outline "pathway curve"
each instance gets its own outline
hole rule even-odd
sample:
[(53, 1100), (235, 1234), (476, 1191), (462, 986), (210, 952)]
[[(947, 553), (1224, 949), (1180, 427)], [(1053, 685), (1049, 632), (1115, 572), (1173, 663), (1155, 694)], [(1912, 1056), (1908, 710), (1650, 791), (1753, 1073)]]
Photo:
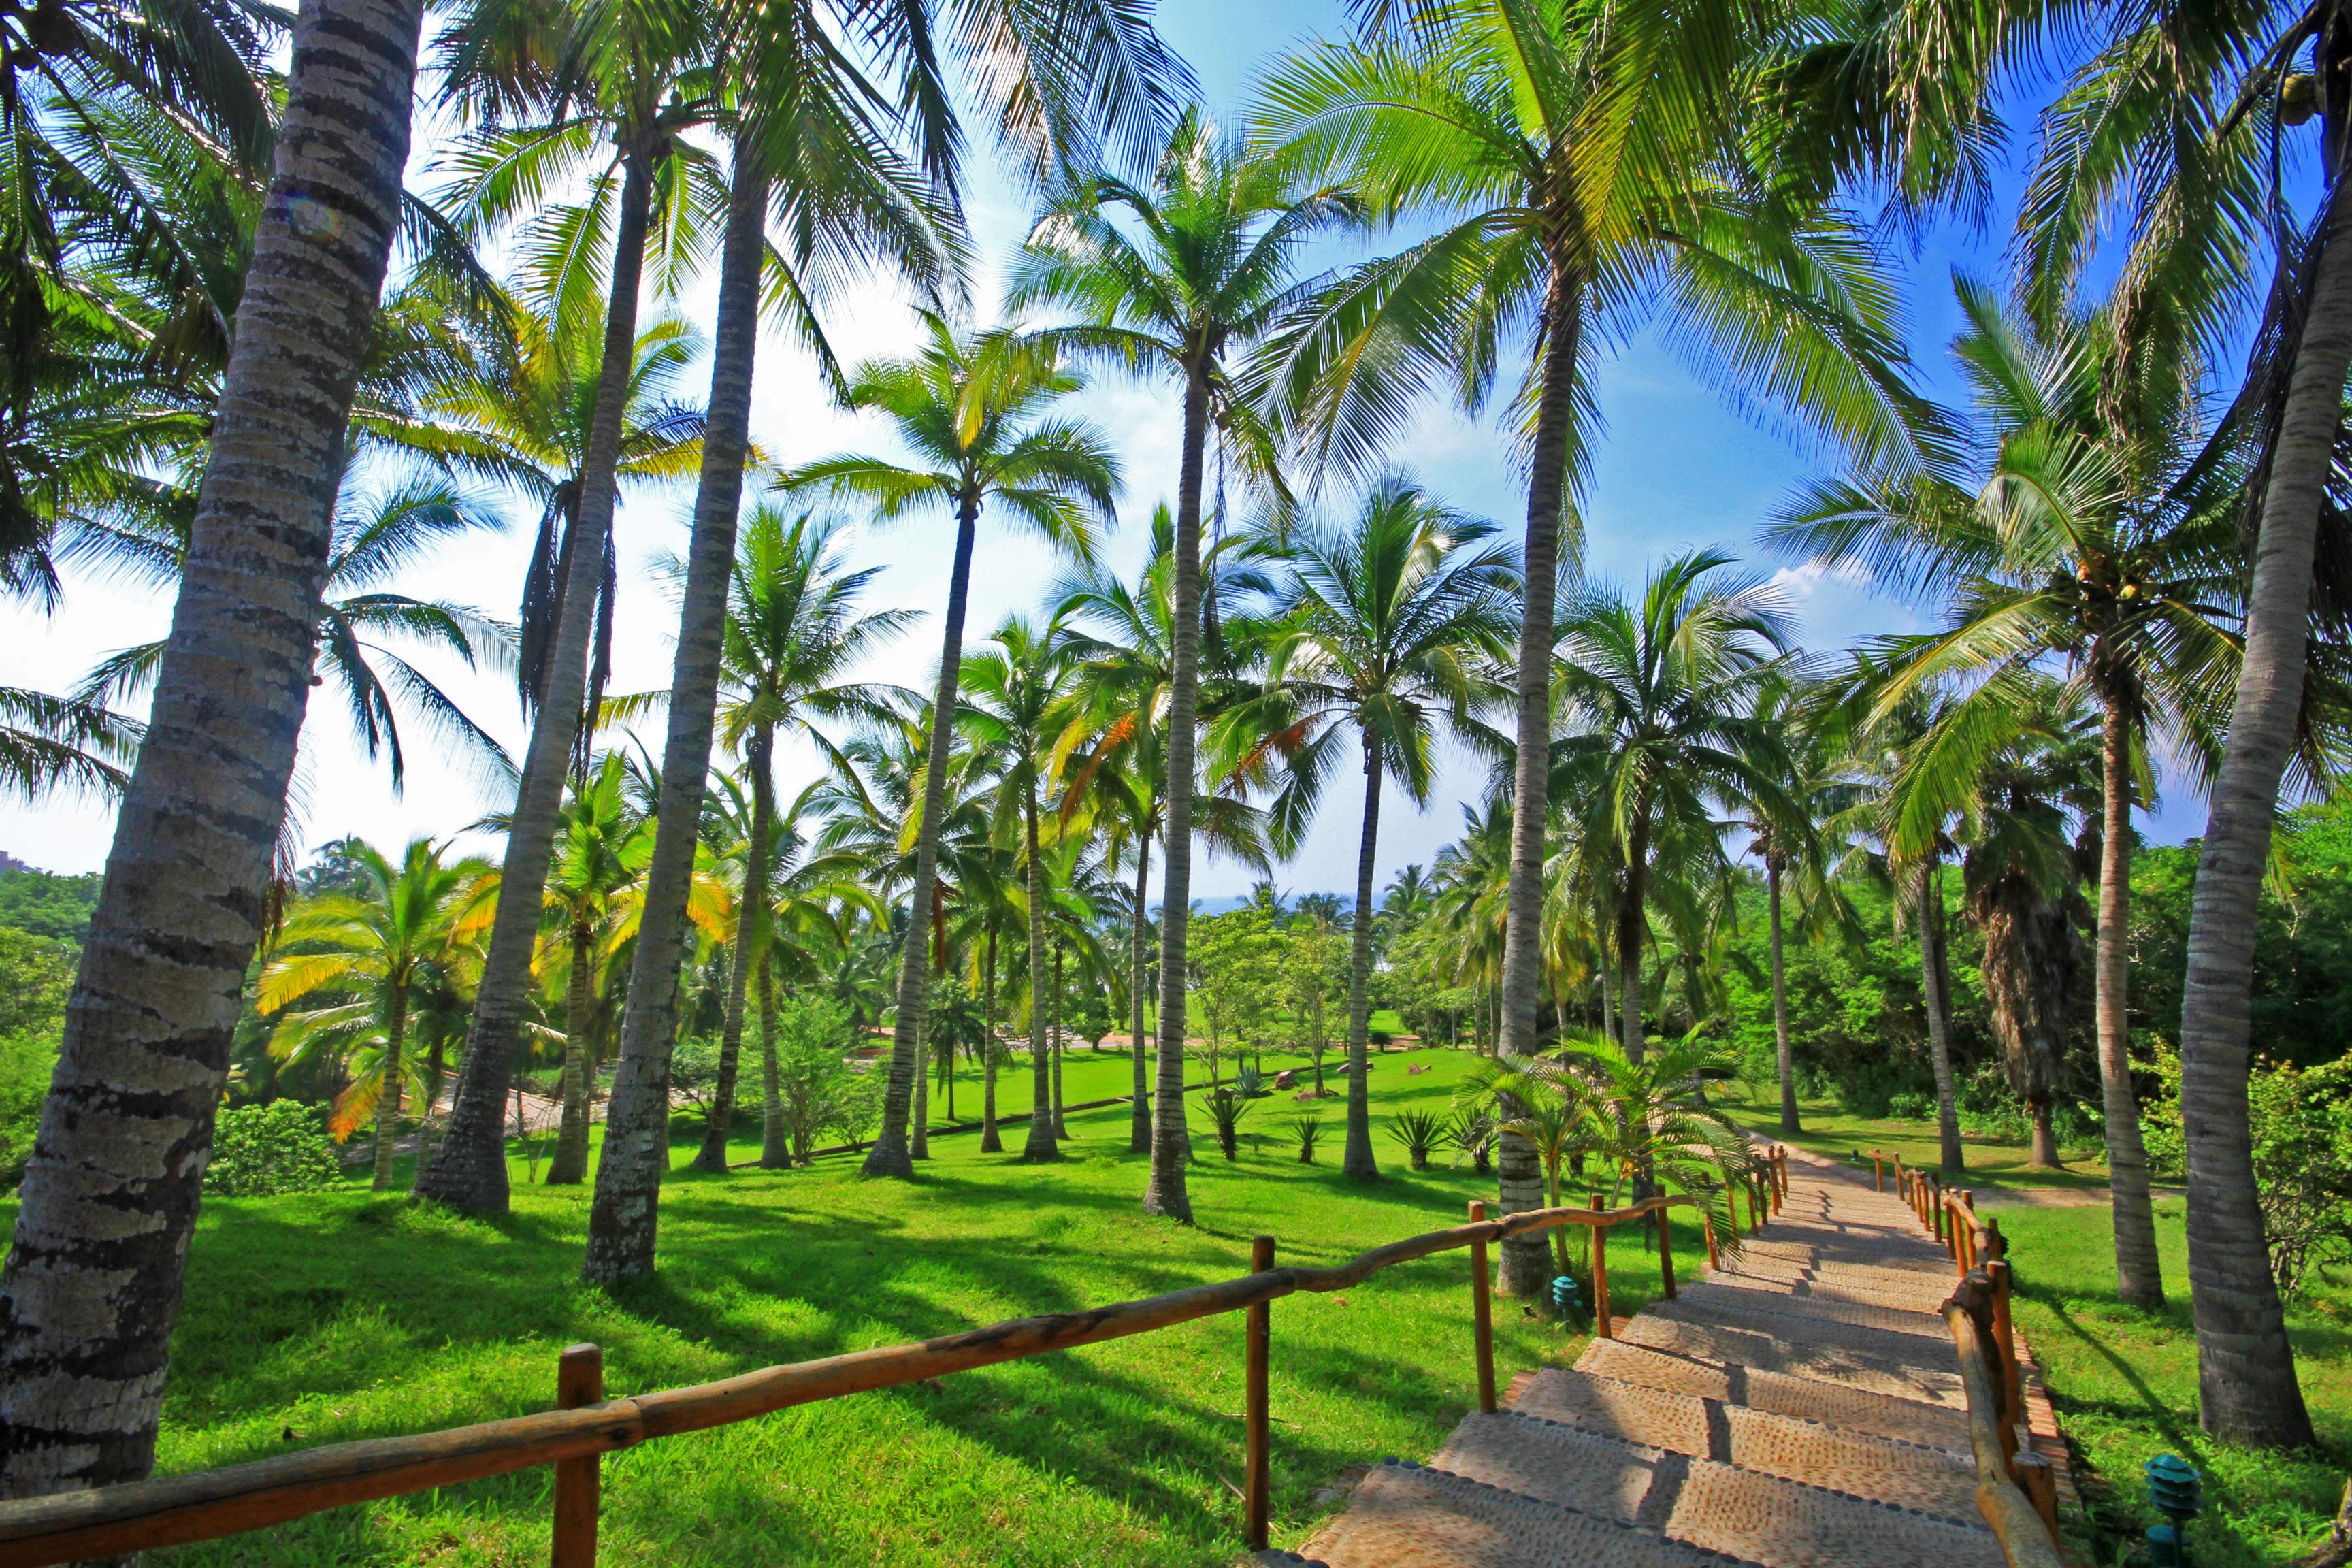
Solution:
[[(1427, 1465), (1386, 1461), (1367, 1474), (1344, 1510), (1297, 1557), (1269, 1552), (1268, 1562), (1319, 1562), (1332, 1568), (1692, 1568), (1729, 1558), (1771, 1568), (2002, 1568), (2003, 1555), (1975, 1508), (1975, 1476), (1953, 1343), (1938, 1309), (1956, 1281), (1952, 1261), (1896, 1196), (1791, 1150), (1788, 1202), (1737, 1259), (1594, 1339), (1573, 1366), (1520, 1374), (1498, 1413), (1470, 1413)], [(2035, 1369), (2023, 1347), (2032, 1437), (2063, 1472), (2063, 1453)]]

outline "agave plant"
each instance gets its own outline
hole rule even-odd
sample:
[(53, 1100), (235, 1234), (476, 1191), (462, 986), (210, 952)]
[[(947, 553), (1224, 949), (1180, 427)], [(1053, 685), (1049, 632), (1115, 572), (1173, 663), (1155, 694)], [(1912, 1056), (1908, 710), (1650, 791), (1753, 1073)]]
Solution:
[(1249, 1108), (1249, 1101), (1235, 1089), (1228, 1087), (1215, 1089), (1205, 1100), (1214, 1123), (1217, 1141), (1222, 1152), (1229, 1162), (1237, 1160), (1238, 1124)]
[(1491, 1117), (1465, 1108), (1458, 1110), (1445, 1121), (1441, 1131), (1440, 1141), (1471, 1161), (1475, 1173), (1485, 1175), (1491, 1173), (1495, 1124)]
[(1298, 1158), (1300, 1163), (1313, 1164), (1322, 1125), (1322, 1118), (1318, 1115), (1299, 1115), (1293, 1120), (1291, 1126), (1298, 1140), (1299, 1152)]
[(1389, 1129), (1391, 1137), (1407, 1150), (1412, 1170), (1422, 1171), (1428, 1169), (1430, 1152), (1446, 1136), (1446, 1119), (1429, 1111), (1408, 1111), (1391, 1116)]

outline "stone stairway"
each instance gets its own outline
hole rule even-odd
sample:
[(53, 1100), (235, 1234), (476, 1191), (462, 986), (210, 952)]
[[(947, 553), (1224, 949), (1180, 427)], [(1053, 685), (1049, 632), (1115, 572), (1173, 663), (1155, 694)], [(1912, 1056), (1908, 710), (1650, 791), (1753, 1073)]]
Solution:
[[(1769, 1568), (2003, 1568), (2003, 1555), (1975, 1508), (1976, 1479), (1952, 1339), (1937, 1310), (1956, 1281), (1952, 1261), (1896, 1196), (1792, 1151), (1785, 1208), (1726, 1266), (1591, 1341), (1574, 1366), (1521, 1374), (1496, 1414), (1470, 1413), (1427, 1465), (1383, 1461), (1299, 1556), (1268, 1553), (1268, 1560), (1361, 1568), (1688, 1568), (1731, 1559)], [(2063, 1451), (2028, 1359), (2028, 1438), (2063, 1465)]]

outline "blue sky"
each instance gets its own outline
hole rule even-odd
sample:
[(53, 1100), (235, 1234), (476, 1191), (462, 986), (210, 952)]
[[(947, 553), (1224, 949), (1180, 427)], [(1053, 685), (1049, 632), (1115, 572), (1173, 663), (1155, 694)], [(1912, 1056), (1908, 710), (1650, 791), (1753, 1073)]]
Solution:
[[(1598, 393), (1604, 423), (1585, 498), (1588, 570), (1630, 582), (1664, 556), (1704, 543), (1727, 548), (1784, 589), (1810, 647), (1919, 625), (1907, 609), (1874, 595), (1869, 586), (1764, 554), (1758, 526), (1822, 458), (1732, 412), (1650, 333), (1635, 337), (1601, 373)], [(497, 803), (476, 777), (418, 743), (407, 791), (396, 797), (331, 715), (317, 715), (307, 732), (297, 801), (308, 843), (354, 832), (391, 846), (414, 837), (454, 835)], [(61, 615), (46, 623), (22, 607), (0, 608), (0, 644), (16, 650), (6, 681), (61, 690), (106, 651), (164, 631), (169, 604), (125, 584), (75, 580)], [(1265, 61), (1281, 47), (1345, 27), (1338, 5), (1189, 0), (1164, 7), (1163, 32), (1194, 65), (1212, 108), (1230, 112)], [(617, 527), (625, 575), (614, 689), (629, 691), (667, 682), (673, 604), (646, 569), (653, 556), (682, 547), (690, 493), (654, 489), (625, 494)], [(1954, 266), (1998, 278), (2015, 170), (2004, 174), (1987, 234), (1943, 225), (1904, 258), (1913, 357), (1931, 391), (1955, 393), (1943, 347), (1956, 321), (1948, 281)], [(1140, 556), (1143, 519), (1174, 488), (1177, 406), (1163, 388), (1106, 379), (1084, 395), (1083, 409), (1113, 436), (1128, 468), (1126, 525), (1108, 552), (1122, 565)], [(857, 538), (857, 561), (886, 567), (872, 602), (921, 611), (927, 618), (868, 672), (927, 689), (936, 658), (937, 611), (945, 591), (945, 530), (920, 523)], [(829, 405), (803, 358), (771, 342), (760, 366), (753, 433), (772, 458), (791, 463), (846, 447), (887, 450), (883, 432)], [(1454, 503), (1516, 526), (1525, 498), (1496, 433), (1433, 405), (1399, 458)], [(402, 584), (511, 616), (528, 549), (529, 508), (509, 502), (510, 529), (452, 545)], [(0, 847), (37, 866), (79, 872), (102, 866), (111, 816), (90, 803), (0, 807)], [(1057, 568), (1026, 540), (983, 532), (970, 625), (980, 635), (1008, 613), (1030, 610)], [(976, 316), (992, 320), (1004, 258), (1027, 228), (1029, 203), (976, 153), (970, 213), (983, 265), (972, 294)], [(1380, 871), (1426, 859), (1458, 830), (1461, 802), (1479, 789), (1479, 770), (1460, 761), (1448, 766), (1426, 811), (1396, 801), (1384, 815)], [(906, 352), (915, 342), (910, 308), (886, 281), (840, 300), (830, 318), (845, 357)], [(1277, 879), (1298, 891), (1351, 887), (1359, 809), (1351, 792), (1336, 792), (1306, 849)], [(436, 665), (474, 717), (517, 747), (522, 735), (509, 689), (500, 681)], [(2168, 840), (2202, 830), (2202, 805), (2176, 789), (2148, 829)], [(1242, 891), (1252, 874), (1213, 859), (1195, 868), (1195, 890), (1209, 898)], [(441, 141), (421, 122), (415, 179), (429, 188)], [(779, 758), (788, 792), (814, 773), (810, 756)], [(708, 289), (667, 306), (708, 323)]]

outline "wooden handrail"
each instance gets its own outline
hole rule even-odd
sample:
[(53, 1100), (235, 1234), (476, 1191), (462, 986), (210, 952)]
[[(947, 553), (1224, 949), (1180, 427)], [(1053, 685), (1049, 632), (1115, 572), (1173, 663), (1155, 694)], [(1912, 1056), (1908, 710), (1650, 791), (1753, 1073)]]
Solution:
[(245, 1533), (339, 1507), (571, 1460), (588, 1459), (647, 1440), (738, 1422), (782, 1409), (1144, 1333), (1202, 1318), (1251, 1309), (1294, 1293), (1345, 1290), (1387, 1268), (1439, 1253), (1575, 1224), (1601, 1233), (1678, 1205), (1702, 1206), (1687, 1194), (1660, 1194), (1616, 1209), (1569, 1207), (1530, 1211), (1403, 1238), (1327, 1268), (1274, 1267), (1246, 1276), (1082, 1311), (1011, 1320), (954, 1335), (771, 1367), (700, 1384), (421, 1434), (334, 1444), (241, 1465), (0, 1503), (0, 1553), (13, 1568), (37, 1568)]
[(1978, 1476), (1976, 1495), (1979, 1510), (2001, 1547), (2010, 1568), (2065, 1568), (2056, 1542), (2054, 1520), (2046, 1519), (2010, 1474), (2012, 1462), (2002, 1440), (2000, 1419), (2004, 1403), (1999, 1389), (2006, 1373), (1996, 1373), (1992, 1364), (1999, 1352), (1984, 1318), (1985, 1304), (1972, 1289), (1986, 1282), (1982, 1275), (1973, 1275), (1946, 1301), (1942, 1311), (1954, 1340), (1967, 1401), (1969, 1434)]

